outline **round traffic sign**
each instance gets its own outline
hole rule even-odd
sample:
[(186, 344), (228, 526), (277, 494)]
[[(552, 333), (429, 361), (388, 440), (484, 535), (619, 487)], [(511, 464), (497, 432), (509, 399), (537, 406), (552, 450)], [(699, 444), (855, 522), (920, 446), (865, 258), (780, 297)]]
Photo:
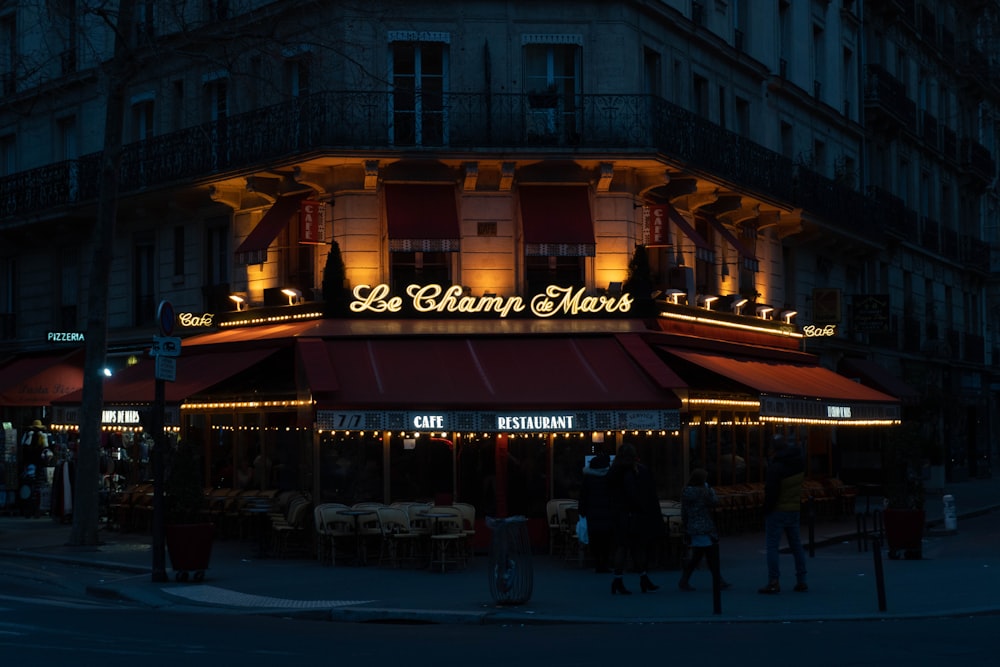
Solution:
[(165, 336), (171, 336), (173, 332), (175, 317), (175, 313), (172, 304), (168, 301), (164, 300), (159, 303), (157, 311), (157, 321), (158, 319), (161, 334)]

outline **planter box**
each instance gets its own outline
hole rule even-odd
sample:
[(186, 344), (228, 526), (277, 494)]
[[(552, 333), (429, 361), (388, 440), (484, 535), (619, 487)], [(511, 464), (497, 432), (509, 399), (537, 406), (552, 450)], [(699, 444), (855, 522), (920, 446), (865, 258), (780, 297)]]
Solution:
[(204, 571), (208, 569), (214, 534), (214, 525), (210, 523), (200, 523), (198, 524), (170, 524), (166, 526), (166, 544), (172, 568), (175, 572), (175, 578), (179, 581), (186, 581), (190, 572), (195, 581), (201, 581), (204, 577)]

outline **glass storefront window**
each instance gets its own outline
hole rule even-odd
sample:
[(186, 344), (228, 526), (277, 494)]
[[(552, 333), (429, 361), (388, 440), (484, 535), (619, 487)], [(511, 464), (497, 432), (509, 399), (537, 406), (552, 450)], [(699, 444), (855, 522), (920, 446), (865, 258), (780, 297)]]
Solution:
[(377, 433), (366, 433), (324, 432), (320, 439), (320, 502), (338, 502), (350, 505), (364, 501), (383, 502), (383, 468), (382, 437)]

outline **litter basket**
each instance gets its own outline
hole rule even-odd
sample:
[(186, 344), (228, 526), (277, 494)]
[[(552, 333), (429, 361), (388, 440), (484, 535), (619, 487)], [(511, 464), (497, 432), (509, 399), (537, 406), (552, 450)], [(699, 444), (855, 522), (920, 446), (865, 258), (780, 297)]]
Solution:
[(523, 515), (504, 518), (487, 517), (486, 522), (493, 532), (488, 570), (490, 592), (495, 602), (502, 605), (514, 605), (526, 603), (531, 597), (533, 586), (533, 569), (530, 540), (527, 528), (527, 520)]

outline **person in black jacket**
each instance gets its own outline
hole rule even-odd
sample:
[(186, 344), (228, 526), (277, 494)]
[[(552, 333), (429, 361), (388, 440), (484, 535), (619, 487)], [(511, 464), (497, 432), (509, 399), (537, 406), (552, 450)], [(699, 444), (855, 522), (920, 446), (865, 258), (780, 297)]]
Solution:
[(608, 485), (608, 476), (611, 458), (605, 453), (599, 453), (593, 457), (583, 471), (583, 477), (578, 504), (579, 515), (586, 518), (590, 552), (595, 560), (595, 573), (610, 573), (613, 538), (613, 525), (611, 501)]
[(623, 573), (626, 560), (631, 553), (633, 567), (640, 572), (640, 588), (643, 593), (658, 590), (658, 586), (652, 583), (646, 571), (651, 546), (665, 530), (657, 496), (655, 481), (649, 468), (639, 462), (635, 447), (629, 443), (624, 443), (619, 450), (608, 474), (614, 521), (615, 540), (614, 579), (612, 583), (612, 594), (630, 595), (630, 591), (624, 587)]

